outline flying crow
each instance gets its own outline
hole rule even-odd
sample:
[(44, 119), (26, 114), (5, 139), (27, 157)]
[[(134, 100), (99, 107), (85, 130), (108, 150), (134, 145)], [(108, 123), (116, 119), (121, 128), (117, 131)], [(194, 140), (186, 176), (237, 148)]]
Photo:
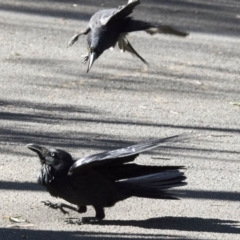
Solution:
[(132, 46), (126, 37), (128, 33), (139, 31), (145, 31), (152, 35), (158, 33), (171, 34), (183, 37), (187, 36), (188, 34), (184, 32), (179, 31), (169, 26), (161, 25), (156, 25), (139, 20), (135, 20), (129, 16), (137, 5), (140, 4), (140, 0), (129, 0), (128, 3), (115, 9), (109, 9), (101, 10), (95, 13), (91, 18), (88, 25), (87, 29), (73, 36), (69, 41), (68, 46), (72, 45), (78, 40), (79, 36), (83, 35), (87, 35), (88, 51), (87, 55), (83, 55), (83, 63), (86, 63), (88, 60), (88, 65), (87, 72), (89, 71), (94, 62), (105, 50), (113, 47), (117, 44), (121, 51), (123, 52), (127, 51), (138, 57), (141, 61), (148, 65), (149, 65), (147, 61), (140, 56)]

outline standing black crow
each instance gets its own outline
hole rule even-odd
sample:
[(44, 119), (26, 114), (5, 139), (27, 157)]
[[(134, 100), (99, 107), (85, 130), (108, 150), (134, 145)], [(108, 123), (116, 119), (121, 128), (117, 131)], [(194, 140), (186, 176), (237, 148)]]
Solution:
[(122, 52), (127, 51), (131, 53), (141, 59), (145, 64), (149, 65), (147, 61), (142, 58), (135, 50), (127, 39), (126, 37), (128, 33), (138, 31), (145, 31), (152, 35), (158, 33), (171, 34), (183, 37), (187, 36), (188, 34), (174, 29), (168, 26), (160, 25), (156, 25), (142, 21), (133, 19), (129, 16), (137, 5), (140, 4), (140, 0), (129, 0), (128, 3), (115, 9), (109, 9), (101, 10), (95, 13), (91, 18), (89, 22), (88, 28), (86, 30), (75, 35), (69, 40), (68, 46), (72, 45), (78, 40), (79, 36), (88, 34), (87, 38), (88, 48), (88, 54), (83, 55), (83, 63), (85, 63), (89, 60), (87, 71), (88, 72), (96, 59), (107, 49), (113, 47), (118, 43), (119, 48)]
[(138, 197), (158, 199), (177, 199), (177, 193), (168, 189), (186, 185), (184, 173), (179, 171), (183, 166), (148, 166), (132, 163), (140, 153), (156, 148), (169, 142), (178, 141), (183, 138), (179, 135), (156, 140), (153, 140), (141, 143), (117, 150), (109, 151), (96, 154), (74, 161), (69, 153), (59, 149), (48, 148), (34, 144), (28, 144), (27, 147), (38, 154), (42, 166), (38, 178), (38, 183), (46, 187), (47, 190), (52, 196), (62, 198), (71, 203), (78, 206), (77, 208), (64, 204), (54, 204), (48, 201), (43, 203), (53, 208), (60, 208), (62, 212), (66, 213), (65, 208), (69, 208), (81, 213), (87, 211), (87, 205), (93, 206), (96, 212), (96, 217), (89, 219), (100, 220), (105, 217), (104, 208), (113, 206), (118, 202), (126, 199), (130, 197)]

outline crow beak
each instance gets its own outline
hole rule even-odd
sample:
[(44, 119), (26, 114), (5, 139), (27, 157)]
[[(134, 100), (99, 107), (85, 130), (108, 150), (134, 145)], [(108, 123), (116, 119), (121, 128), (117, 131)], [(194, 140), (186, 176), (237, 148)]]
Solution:
[(37, 153), (40, 159), (41, 160), (43, 161), (44, 160), (43, 153), (45, 149), (45, 148), (35, 144), (27, 144), (28, 149), (32, 150), (33, 152)]
[(87, 73), (88, 73), (92, 66), (94, 62), (97, 58), (97, 54), (94, 52), (90, 53), (90, 54), (88, 66)]

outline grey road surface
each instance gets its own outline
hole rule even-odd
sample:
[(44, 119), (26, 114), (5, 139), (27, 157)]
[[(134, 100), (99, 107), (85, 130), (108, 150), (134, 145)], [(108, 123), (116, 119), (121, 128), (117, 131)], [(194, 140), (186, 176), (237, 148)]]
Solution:
[[(66, 49), (67, 43), (73, 34), (86, 27), (90, 16), (99, 9), (118, 6), (127, 1), (93, 0), (30, 0), (1, 0), (0, 9), (0, 174), (0, 240), (14, 239), (55, 240), (139, 239), (240, 239), (240, 59), (240, 2), (236, 0), (187, 0), (171, 1), (143, 0), (134, 13), (136, 18), (157, 23), (165, 23), (189, 32), (190, 36), (185, 39), (164, 35), (151, 36), (144, 33), (134, 33), (129, 36), (129, 40), (142, 56), (150, 62), (151, 68), (144, 66), (142, 62), (127, 53), (121, 54), (118, 49), (107, 51), (96, 61), (90, 73), (86, 73), (87, 66), (81, 63), (81, 55), (86, 53), (86, 40), (83, 36), (73, 47)], [(132, 198), (118, 204), (114, 207), (106, 210), (106, 219), (102, 224), (70, 225), (63, 222), (68, 218), (76, 218), (80, 216), (73, 212), (65, 216), (61, 212), (47, 208), (40, 202), (44, 200), (58, 202), (62, 200), (52, 198), (42, 187), (36, 184), (37, 175), (40, 165), (36, 155), (26, 148), (26, 143), (35, 143), (62, 148), (70, 152), (76, 158), (109, 149), (113, 149), (144, 140), (158, 138), (185, 132), (192, 134), (193, 138), (185, 142), (175, 143), (165, 147), (142, 155), (137, 159), (138, 163), (156, 165), (185, 165), (188, 185), (180, 190), (185, 193), (180, 201), (167, 201)], [(93, 216), (95, 211), (91, 208), (84, 216)], [(19, 219), (27, 222), (18, 223)]]

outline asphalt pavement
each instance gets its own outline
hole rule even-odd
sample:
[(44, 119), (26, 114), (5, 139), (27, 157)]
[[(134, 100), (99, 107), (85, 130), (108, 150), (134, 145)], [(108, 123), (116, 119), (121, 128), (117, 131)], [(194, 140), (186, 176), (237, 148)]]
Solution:
[[(130, 34), (128, 38), (135, 49), (152, 65), (149, 69), (138, 59), (127, 53), (121, 54), (117, 48), (105, 52), (94, 64), (90, 72), (86, 74), (87, 66), (81, 63), (81, 55), (86, 54), (86, 39), (83, 35), (76, 44), (70, 48), (66, 48), (68, 40), (77, 32), (86, 28), (89, 19), (98, 9), (115, 7), (123, 4), (127, 1), (105, 0), (94, 1), (80, 0), (41, 0), (0, 0), (0, 108), (0, 240), (19, 239), (54, 239), (63, 240), (92, 239), (122, 239), (240, 239), (240, 82), (240, 2), (236, 0), (187, 0), (171, 1), (143, 0), (133, 14), (135, 18), (170, 25), (190, 33), (187, 38), (164, 35), (151, 36), (143, 32)], [(63, 222), (68, 218), (78, 218), (79, 214), (72, 212), (68, 215), (44, 206), (40, 201), (49, 200), (57, 203), (63, 200), (51, 197), (36, 181), (40, 166), (37, 156), (26, 148), (26, 143), (35, 143), (65, 149), (76, 158), (150, 139), (155, 139), (181, 133), (190, 133), (192, 137), (186, 141), (175, 143), (142, 155), (137, 159), (138, 163), (153, 165), (186, 165), (187, 186), (179, 189), (183, 193), (181, 201), (170, 201), (133, 198), (119, 203), (115, 206), (106, 210), (106, 219), (100, 224), (73, 225)], [(94, 216), (94, 210), (90, 207), (85, 216)]]

